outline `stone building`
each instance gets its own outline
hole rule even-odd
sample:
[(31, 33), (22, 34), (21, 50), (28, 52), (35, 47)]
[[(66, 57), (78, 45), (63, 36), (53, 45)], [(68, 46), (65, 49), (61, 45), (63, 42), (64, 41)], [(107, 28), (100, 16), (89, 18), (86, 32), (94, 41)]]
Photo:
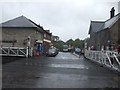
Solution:
[(34, 23), (30, 20), (23, 16), (19, 16), (21, 17), (18, 17), (14, 19), (8, 21), (1, 24), (0, 25), (1, 30), (0, 28), (1, 31), (2, 29), (2, 41), (1, 40), (0, 42), (2, 42), (2, 47), (3, 46), (12, 47), (10, 46), (15, 47), (24, 47), (28, 46), (27, 43), (28, 45), (28, 41), (30, 41), (29, 46), (31, 47), (35, 46), (34, 45), (35, 40), (41, 40), (39, 41), (43, 42), (44, 34), (44, 30), (41, 28), (37, 26), (38, 25)]
[(110, 19), (107, 20), (102, 22), (98, 21), (91, 21), (90, 27), (89, 30), (90, 38), (90, 42), (89, 46), (92, 47), (90, 46), (94, 46), (94, 49), (101, 50), (101, 48), (103, 45), (105, 50), (107, 46), (111, 47), (112, 45), (116, 45), (120, 44), (120, 13), (119, 13), (116, 15), (114, 15), (114, 11), (115, 11), (113, 7), (110, 12)]
[(104, 22), (96, 21), (91, 21), (89, 32), (90, 36), (89, 43), (90, 48), (92, 46), (94, 46), (94, 48), (98, 48), (98, 43), (97, 43), (99, 38), (98, 33), (100, 30), (99, 28), (104, 24)]

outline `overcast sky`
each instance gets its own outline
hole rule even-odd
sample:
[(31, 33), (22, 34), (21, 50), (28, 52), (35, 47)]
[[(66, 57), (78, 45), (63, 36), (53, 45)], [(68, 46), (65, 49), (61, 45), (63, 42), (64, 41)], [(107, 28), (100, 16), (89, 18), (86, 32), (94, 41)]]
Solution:
[(42, 25), (44, 28), (45, 29), (50, 29), (50, 31), (54, 34), (52, 35), (57, 35), (59, 36), (61, 40), (65, 41), (72, 38), (72, 39), (81, 38), (79, 39), (84, 39), (87, 37), (91, 19), (93, 21), (104, 21), (110, 18), (110, 9), (115, 6), (116, 12), (115, 14), (118, 14), (118, 1), (114, 2), (104, 2), (102, 1), (96, 2), (92, 0), (42, 0), (38, 1), (32, 0), (31, 1), (21, 2), (0, 2), (0, 6), (2, 13), (0, 17), (0, 23), (18, 17), (22, 15), (30, 19), (38, 24)]

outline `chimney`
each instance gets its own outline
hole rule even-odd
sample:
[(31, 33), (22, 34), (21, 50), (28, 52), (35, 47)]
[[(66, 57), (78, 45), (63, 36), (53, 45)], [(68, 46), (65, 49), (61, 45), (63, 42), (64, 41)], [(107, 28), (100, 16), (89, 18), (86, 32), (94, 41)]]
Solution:
[(113, 6), (110, 12), (110, 18), (113, 18), (115, 14), (115, 10)]

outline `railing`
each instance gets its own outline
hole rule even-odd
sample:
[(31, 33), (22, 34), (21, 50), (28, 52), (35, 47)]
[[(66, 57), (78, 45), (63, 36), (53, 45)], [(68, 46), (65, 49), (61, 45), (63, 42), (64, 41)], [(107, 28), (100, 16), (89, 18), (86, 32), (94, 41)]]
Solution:
[(85, 50), (85, 56), (86, 58), (101, 64), (113, 69), (119, 71), (120, 73), (120, 59), (119, 61), (118, 56), (120, 56), (120, 55), (117, 54), (117, 52), (111, 51), (97, 51)]
[(0, 47), (0, 55), (3, 56), (14, 56), (27, 57), (32, 56), (32, 49), (29, 49), (27, 46), (26, 48), (20, 47)]

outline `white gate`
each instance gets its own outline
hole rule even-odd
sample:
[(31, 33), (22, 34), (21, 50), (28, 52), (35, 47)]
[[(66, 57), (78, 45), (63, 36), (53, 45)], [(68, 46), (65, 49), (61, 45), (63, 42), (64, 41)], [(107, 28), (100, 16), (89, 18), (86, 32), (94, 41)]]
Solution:
[(32, 56), (32, 49), (28, 49), (28, 47), (25, 48), (21, 47), (0, 47), (0, 55), (5, 56), (18, 56), (25, 57)]
[(111, 51), (95, 51), (89, 50), (85, 50), (85, 56), (86, 58), (101, 64), (113, 69), (119, 71), (120, 73), (120, 59), (119, 61), (118, 56), (120, 56), (120, 55), (117, 54), (117, 52)]

